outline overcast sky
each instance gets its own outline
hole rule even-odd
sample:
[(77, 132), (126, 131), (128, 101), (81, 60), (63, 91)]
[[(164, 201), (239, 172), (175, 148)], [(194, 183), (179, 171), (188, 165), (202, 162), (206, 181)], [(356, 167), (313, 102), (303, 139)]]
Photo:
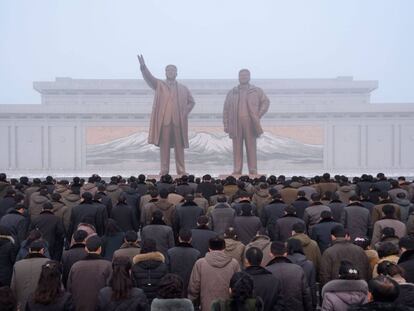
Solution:
[(49, 81), (59, 77), (110, 79), (140, 78), (136, 53), (142, 53), (149, 67), (155, 75), (162, 77), (165, 65), (170, 63), (178, 65), (179, 78), (236, 78), (239, 68), (250, 68), (253, 78), (333, 78), (339, 76), (352, 76), (357, 80), (379, 80), (379, 89), (373, 93), (373, 102), (414, 102), (413, 76), (414, 72), (414, 0), (384, 0), (282, 0), (255, 1), (233, 0), (142, 0), (121, 1), (61, 0), (0, 0), (0, 104), (25, 103), (40, 103), (40, 95), (33, 90), (32, 81)]

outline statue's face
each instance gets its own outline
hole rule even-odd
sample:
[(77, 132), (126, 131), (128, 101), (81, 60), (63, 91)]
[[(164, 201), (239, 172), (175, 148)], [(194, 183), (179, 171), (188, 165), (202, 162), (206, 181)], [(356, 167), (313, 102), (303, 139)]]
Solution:
[(173, 65), (168, 65), (165, 70), (166, 74), (167, 81), (168, 80), (175, 80), (177, 75), (177, 67)]
[(250, 80), (250, 72), (248, 70), (244, 69), (239, 72), (239, 83), (242, 85), (248, 84)]

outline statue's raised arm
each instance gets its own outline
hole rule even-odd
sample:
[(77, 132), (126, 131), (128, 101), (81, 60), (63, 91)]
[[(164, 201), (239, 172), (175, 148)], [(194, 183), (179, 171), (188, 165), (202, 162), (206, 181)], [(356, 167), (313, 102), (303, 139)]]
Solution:
[(145, 63), (145, 61), (142, 55), (137, 55), (140, 65), (140, 69), (144, 79), (151, 88), (155, 90), (157, 86), (158, 80), (158, 79), (154, 77), (148, 69)]

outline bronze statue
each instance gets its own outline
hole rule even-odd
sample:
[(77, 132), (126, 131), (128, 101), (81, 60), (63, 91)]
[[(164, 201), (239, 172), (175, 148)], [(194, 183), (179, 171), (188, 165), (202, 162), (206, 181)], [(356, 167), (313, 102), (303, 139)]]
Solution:
[(243, 161), (243, 141), (246, 147), (248, 170), (251, 175), (257, 174), (257, 149), (256, 138), (260, 136), (263, 132), (260, 122), (261, 117), (266, 113), (269, 107), (269, 100), (262, 89), (250, 84), (250, 72), (246, 69), (239, 70), (239, 85), (228, 92), (224, 105), (223, 115), (224, 131), (228, 133), (233, 142), (233, 174), (238, 175), (242, 173)]
[(155, 92), (150, 122), (148, 143), (153, 144), (160, 147), (161, 176), (169, 173), (170, 159), (170, 148), (174, 146), (177, 174), (182, 175), (186, 174), (184, 159), (184, 149), (189, 147), (188, 132), (188, 116), (195, 104), (194, 100), (188, 88), (176, 81), (177, 69), (176, 65), (169, 65), (165, 68), (166, 76), (166, 80), (161, 80), (156, 78), (151, 74), (146, 65), (142, 55), (138, 55), (141, 70), (143, 77), (146, 82)]

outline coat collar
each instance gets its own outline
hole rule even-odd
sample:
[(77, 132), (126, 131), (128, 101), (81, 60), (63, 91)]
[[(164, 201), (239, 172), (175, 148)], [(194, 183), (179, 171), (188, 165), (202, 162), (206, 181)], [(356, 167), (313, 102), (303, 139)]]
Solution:
[(38, 253), (29, 253), (25, 258), (25, 259), (40, 258), (45, 258), (47, 257), (42, 254)]
[(133, 264), (136, 264), (145, 261), (153, 260), (156, 261), (165, 262), (165, 258), (163, 254), (157, 251), (156, 252), (152, 252), (141, 254), (134, 256), (133, 260)]
[(99, 260), (99, 259), (103, 260), (103, 257), (101, 255), (93, 253), (89, 253), (85, 256), (84, 260)]
[(251, 275), (258, 275), (273, 274), (262, 266), (250, 266), (246, 268), (245, 271), (246, 272)]
[(283, 256), (276, 256), (278, 257), (274, 257), (272, 260), (271, 259), (267, 265), (268, 266), (275, 264), (286, 263), (292, 263), (289, 259)]

